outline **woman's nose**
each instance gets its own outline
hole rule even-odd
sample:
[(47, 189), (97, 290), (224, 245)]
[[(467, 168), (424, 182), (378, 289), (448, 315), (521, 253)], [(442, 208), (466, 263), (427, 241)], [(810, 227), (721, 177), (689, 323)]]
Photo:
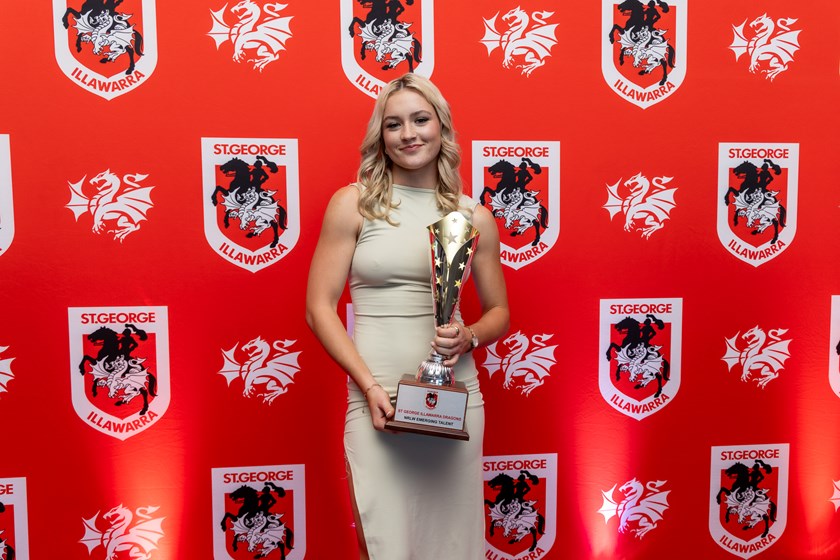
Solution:
[(416, 133), (413, 124), (405, 124), (401, 129), (401, 139), (410, 139), (415, 137)]

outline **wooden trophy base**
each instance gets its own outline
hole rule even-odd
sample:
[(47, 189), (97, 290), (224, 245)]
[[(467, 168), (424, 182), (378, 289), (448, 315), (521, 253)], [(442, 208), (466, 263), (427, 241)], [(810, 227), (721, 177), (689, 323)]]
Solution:
[(466, 408), (468, 396), (468, 392), (463, 382), (456, 382), (454, 386), (441, 386), (418, 382), (414, 375), (405, 375), (398, 384), (394, 418), (385, 423), (385, 429), (463, 440), (469, 440), (469, 435), (465, 429)]

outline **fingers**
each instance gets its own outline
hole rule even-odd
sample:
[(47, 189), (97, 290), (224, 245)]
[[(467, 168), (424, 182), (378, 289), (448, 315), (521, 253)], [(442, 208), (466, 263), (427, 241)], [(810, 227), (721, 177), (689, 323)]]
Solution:
[(457, 362), (458, 356), (466, 351), (470, 346), (470, 341), (466, 333), (467, 329), (459, 323), (455, 322), (445, 326), (436, 328), (436, 335), (431, 344), (434, 351), (446, 358), (443, 364), (450, 366)]
[(367, 395), (368, 404), (373, 424), (375, 429), (380, 431), (384, 430), (386, 421), (393, 418), (395, 410), (391, 403), (390, 396), (379, 384), (372, 386)]

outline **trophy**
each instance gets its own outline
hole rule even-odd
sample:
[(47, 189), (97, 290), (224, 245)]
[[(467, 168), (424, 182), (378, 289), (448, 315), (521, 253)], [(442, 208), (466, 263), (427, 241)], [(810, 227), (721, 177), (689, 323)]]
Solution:
[[(465, 421), (468, 392), (463, 383), (455, 381), (452, 368), (443, 364), (446, 357), (432, 351), (428, 359), (421, 363), (416, 375), (405, 375), (398, 384), (394, 418), (386, 423), (386, 429), (468, 440), (469, 436), (465, 429)], [(469, 275), (471, 260), (477, 245), (479, 232), (460, 212), (452, 212), (429, 227), (432, 261), (431, 281), (435, 326), (445, 326), (449, 324), (460, 299), (461, 290)]]

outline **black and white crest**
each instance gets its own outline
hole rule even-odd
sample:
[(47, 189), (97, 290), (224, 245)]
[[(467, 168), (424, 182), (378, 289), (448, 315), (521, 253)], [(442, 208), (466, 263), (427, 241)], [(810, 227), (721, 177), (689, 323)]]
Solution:
[(716, 543), (731, 554), (747, 559), (765, 551), (776, 542), (785, 530), (788, 510), (789, 444), (764, 444), (755, 445), (713, 446), (711, 452), (709, 514), (709, 530)]
[(92, 428), (117, 439), (124, 440), (154, 426), (167, 411), (170, 401), (168, 314), (167, 307), (90, 307), (92, 308), (68, 308), (70, 343), (70, 374), (73, 406), (80, 418)]
[(215, 560), (249, 560), (255, 557), (282, 560), (302, 560), (306, 553), (306, 490), (304, 464), (244, 467), (212, 468), (213, 551)]
[(375, 98), (387, 82), (409, 72), (428, 77), (432, 74), (435, 59), (434, 38), (434, 0), (340, 0), (341, 42), (341, 53), (342, 67), (348, 80), (363, 93)]
[(256, 272), (278, 262), (294, 248), (300, 235), (300, 225), (297, 139), (239, 138), (202, 138), (202, 197), (205, 237), (215, 252), (228, 262), (252, 272)]
[(53, 0), (53, 19), (56, 59), (63, 73), (79, 87), (109, 100), (133, 90), (145, 83), (156, 67), (157, 59), (156, 14), (155, 0)]

